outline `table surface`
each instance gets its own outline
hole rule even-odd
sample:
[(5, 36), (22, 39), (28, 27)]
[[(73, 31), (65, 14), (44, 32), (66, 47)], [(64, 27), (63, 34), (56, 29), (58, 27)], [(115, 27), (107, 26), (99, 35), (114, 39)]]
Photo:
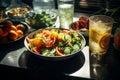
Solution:
[[(7, 47), (0, 47), (0, 66), (4, 65), (9, 67), (13, 67), (18, 69), (21, 68), (25, 69), (31, 69), (31, 68), (32, 66), (33, 70), (36, 70), (36, 67), (33, 67), (33, 65), (29, 65), (27, 60), (29, 56), (27, 53), (28, 53), (26, 48), (24, 46), (24, 38), (22, 39), (16, 43), (15, 43), (11, 45), (7, 45)], [(80, 65), (80, 67), (73, 71), (69, 73), (65, 73), (65, 75), (81, 78), (91, 79), (90, 75), (91, 71), (90, 73), (91, 68), (90, 68), (89, 47), (87, 44), (84, 49), (83, 47), (82, 53), (81, 51), (82, 55), (83, 53), (84, 61), (79, 55), (80, 58), (77, 58), (81, 60), (79, 61), (84, 64), (82, 65)], [(117, 73), (118, 71), (119, 73), (120, 71), (119, 67), (118, 69), (119, 65), (119, 61), (120, 61), (118, 57), (120, 56), (119, 52), (120, 54), (120, 52), (115, 50), (112, 45), (113, 45), (113, 42), (110, 43), (112, 43), (109, 49), (109, 54), (106, 59), (105, 63), (107, 63), (107, 68), (106, 65), (104, 68), (102, 66), (100, 69), (94, 69), (96, 70), (100, 70), (98, 71), (99, 73), (97, 74), (104, 72), (104, 70), (105, 69), (103, 68), (107, 69), (107, 73), (111, 71), (114, 72), (114, 79), (120, 75), (116, 74), (118, 75), (115, 74), (117, 69)], [(79, 13), (75, 13), (75, 20), (82, 15), (87, 15), (89, 14)], [(104, 75), (100, 75), (101, 76), (95, 75), (99, 78), (102, 77), (100, 80), (105, 80), (103, 79), (102, 79)], [(112, 74), (108, 75), (107, 76), (110, 76), (113, 75), (113, 72)], [(85, 36), (87, 40), (89, 38)], [(111, 78), (111, 80), (113, 79), (111, 77), (109, 77), (109, 79)], [(28, 65), (31, 66), (30, 68), (28, 66)], [(71, 68), (75, 67), (73, 66), (73, 67), (69, 67)], [(76, 63), (72, 64), (74, 65)], [(38, 66), (41, 67), (41, 66), (42, 65)], [(81, 61), (83, 60), (83, 62)], [(116, 67), (117, 64), (117, 68)], [(43, 65), (42, 67), (44, 67)], [(113, 69), (114, 67), (114, 71)], [(88, 44), (88, 41), (87, 42)], [(106, 73), (105, 75), (106, 76)]]
[[(29, 69), (28, 64), (29, 53), (25, 47), (24, 46), (24, 38), (19, 41), (10, 45), (4, 47), (0, 47), (0, 65), (4, 65), (12, 67), (20, 68)], [(63, 73), (66, 75), (73, 76), (77, 77), (90, 78), (90, 69), (89, 65), (90, 67), (89, 62), (90, 64), (89, 59), (89, 47), (87, 46), (86, 45), (84, 49), (83, 49), (81, 53), (82, 53), (84, 58), (82, 60), (81, 55), (78, 59), (80, 60), (76, 61), (80, 63), (80, 64), (84, 64), (79, 66), (79, 64), (76, 64), (80, 67), (78, 68), (74, 71), (70, 73), (66, 72), (68, 73)], [(76, 21), (79, 17), (80, 15), (84, 15), (86, 14), (75, 13), (74, 21)], [(57, 26), (60, 24), (56, 24)], [(34, 69), (33, 66), (32, 69)], [(74, 64), (76, 63), (71, 63)], [(63, 65), (65, 65), (64, 63)], [(41, 67), (40, 65), (39, 67)], [(31, 67), (30, 68), (31, 70)]]

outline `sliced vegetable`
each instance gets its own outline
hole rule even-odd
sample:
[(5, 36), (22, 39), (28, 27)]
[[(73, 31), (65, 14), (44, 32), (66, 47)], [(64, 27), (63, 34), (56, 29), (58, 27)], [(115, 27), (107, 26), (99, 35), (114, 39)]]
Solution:
[(62, 50), (58, 47), (56, 47), (56, 53), (57, 51), (56, 55), (59, 56), (64, 56), (64, 54)]
[(71, 54), (79, 50), (80, 48), (81, 50), (81, 36), (77, 33), (71, 30), (63, 29), (58, 29), (54, 28), (56, 29), (45, 29), (41, 31), (40, 32), (35, 34), (31, 40), (31, 38), (27, 39), (27, 41), (29, 44), (30, 49), (34, 49), (34, 47), (40, 48), (37, 50), (38, 49), (33, 50), (33, 51), (45, 56), (63, 56)]
[(40, 51), (38, 47), (34, 47), (33, 50), (35, 53), (39, 55)]
[(77, 44), (74, 44), (73, 47), (73, 49), (75, 52), (79, 50), (80, 48), (81, 47)]
[(70, 54), (72, 49), (71, 47), (65, 47), (64, 52), (66, 54)]

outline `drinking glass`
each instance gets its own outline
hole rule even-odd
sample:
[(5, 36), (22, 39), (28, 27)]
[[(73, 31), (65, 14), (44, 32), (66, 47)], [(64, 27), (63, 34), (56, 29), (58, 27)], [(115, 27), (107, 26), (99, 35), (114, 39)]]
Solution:
[(106, 55), (108, 49), (111, 35), (112, 27), (114, 22), (113, 18), (110, 17), (105, 15), (92, 15), (94, 16), (90, 16), (89, 19), (89, 41), (90, 57), (90, 72), (91, 76), (90, 74), (91, 78), (92, 78), (96, 80), (104, 80), (105, 76), (103, 75), (107, 75), (107, 64), (105, 64), (105, 57), (106, 59), (105, 54), (107, 57), (107, 53)]
[(47, 11), (48, 12), (55, 9), (55, 5), (54, 0), (33, 0), (32, 5), (33, 3), (33, 8), (36, 12)]
[(90, 21), (89, 24), (89, 47), (91, 55), (92, 57), (93, 55), (95, 59), (99, 61), (104, 54), (106, 54), (106, 53), (108, 49), (110, 39), (111, 35), (112, 28), (114, 20), (110, 17), (105, 15), (94, 15), (90, 17), (89, 20)]
[(74, 15), (74, 0), (58, 0), (58, 12), (60, 24), (60, 28), (64, 28), (69, 29), (71, 24), (72, 24)]

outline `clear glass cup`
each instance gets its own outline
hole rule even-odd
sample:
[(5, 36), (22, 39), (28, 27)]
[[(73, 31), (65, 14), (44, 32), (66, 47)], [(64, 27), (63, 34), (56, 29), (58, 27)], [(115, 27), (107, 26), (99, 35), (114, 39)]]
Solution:
[(55, 9), (55, 5), (54, 0), (33, 0), (32, 4), (33, 6), (33, 10), (37, 12), (45, 11), (49, 11), (48, 12)]
[(89, 24), (89, 47), (91, 55), (92, 55), (97, 58), (97, 60), (101, 59), (101, 56), (105, 54), (106, 54), (106, 53), (108, 49), (110, 39), (111, 35), (112, 28), (114, 21), (111, 17), (104, 15), (94, 15), (90, 17), (89, 20), (90, 21)]
[(60, 28), (64, 28), (69, 29), (71, 24), (72, 24), (74, 15), (74, 0), (58, 0), (58, 11), (60, 26)]
[(105, 70), (102, 69), (106, 66), (105, 61), (105, 54), (107, 57), (107, 52), (109, 45), (111, 34), (112, 28), (114, 21), (111, 17), (104, 15), (92, 15), (94, 16), (90, 16), (89, 19), (89, 42), (90, 58), (90, 71), (91, 75), (90, 75), (93, 79), (98, 80), (104, 79), (103, 78), (102, 74), (103, 75), (107, 75), (106, 74)]

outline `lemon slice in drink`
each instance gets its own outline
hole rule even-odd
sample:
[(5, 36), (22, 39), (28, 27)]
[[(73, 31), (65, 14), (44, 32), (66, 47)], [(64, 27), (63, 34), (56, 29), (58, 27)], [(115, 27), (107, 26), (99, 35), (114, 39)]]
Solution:
[(104, 33), (99, 42), (99, 46), (103, 49), (107, 49), (110, 39), (110, 34), (109, 33), (105, 33), (105, 35)]
[(93, 41), (97, 43), (100, 39), (100, 36), (99, 38), (100, 34), (100, 33), (98, 29), (94, 27), (92, 27), (89, 32), (90, 36)]

